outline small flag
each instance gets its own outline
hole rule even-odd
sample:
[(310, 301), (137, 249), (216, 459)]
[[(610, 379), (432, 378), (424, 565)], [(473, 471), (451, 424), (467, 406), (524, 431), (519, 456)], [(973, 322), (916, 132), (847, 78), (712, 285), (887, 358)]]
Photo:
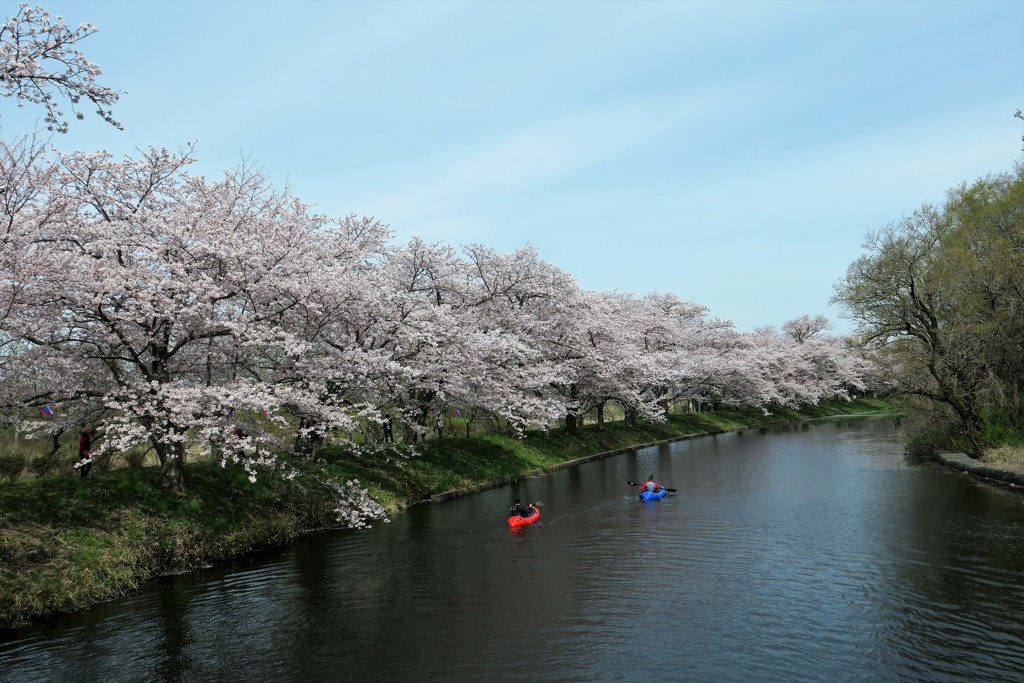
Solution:
[(49, 405), (44, 405), (39, 408), (40, 412), (43, 416), (52, 418), (54, 416), (54, 412)]

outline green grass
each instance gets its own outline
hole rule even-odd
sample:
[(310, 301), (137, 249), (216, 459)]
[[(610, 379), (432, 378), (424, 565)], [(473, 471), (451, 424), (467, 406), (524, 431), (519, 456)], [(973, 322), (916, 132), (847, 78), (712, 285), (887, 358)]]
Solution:
[(266, 475), (252, 485), (241, 470), (223, 469), (213, 462), (196, 462), (187, 467), (187, 490), (182, 496), (170, 495), (157, 488), (159, 472), (156, 467), (116, 469), (83, 479), (68, 477), (43, 479), (0, 486), (0, 620), (0, 624), (12, 625), (55, 612), (67, 612), (134, 590), (144, 581), (160, 573), (185, 570), (293, 539), (304, 529), (330, 524), (335, 500), (320, 486), (304, 492), (297, 483)]
[(158, 489), (158, 467), (125, 467), (92, 472), (87, 479), (69, 476), (40, 478), (0, 484), (0, 627), (19, 626), (55, 613), (74, 611), (135, 590), (146, 581), (161, 574), (192, 569), (293, 540), (305, 532), (335, 526), (336, 494), (322, 482), (344, 482), (356, 478), (391, 514), (432, 495), (508, 481), (587, 456), (685, 436), (803, 418), (888, 411), (885, 401), (863, 400), (852, 403), (832, 403), (801, 411), (779, 409), (767, 418), (761, 411), (744, 409), (672, 416), (666, 423), (644, 423), (632, 428), (621, 422), (608, 422), (602, 432), (587, 424), (574, 434), (531, 432), (522, 440), (494, 434), (428, 440), (415, 456), (398, 446), (373, 455), (359, 455), (337, 446), (323, 449), (320, 463), (294, 462), (300, 474), (290, 480), (264, 472), (253, 485), (240, 467), (221, 468), (216, 461), (194, 461), (187, 464), (185, 493), (175, 496)]

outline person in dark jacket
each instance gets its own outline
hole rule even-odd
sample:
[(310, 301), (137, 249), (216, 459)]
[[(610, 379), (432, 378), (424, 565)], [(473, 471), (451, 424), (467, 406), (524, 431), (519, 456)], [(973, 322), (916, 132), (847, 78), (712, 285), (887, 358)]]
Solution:
[(510, 509), (509, 516), (515, 516), (528, 517), (532, 515), (534, 511), (533, 507), (529, 505), (523, 505), (518, 497), (514, 502)]
[(79, 462), (75, 465), (79, 470), (81, 478), (86, 478), (92, 466), (93, 461), (92, 456), (92, 435), (93, 429), (91, 425), (86, 425), (81, 429), (78, 449), (79, 457)]

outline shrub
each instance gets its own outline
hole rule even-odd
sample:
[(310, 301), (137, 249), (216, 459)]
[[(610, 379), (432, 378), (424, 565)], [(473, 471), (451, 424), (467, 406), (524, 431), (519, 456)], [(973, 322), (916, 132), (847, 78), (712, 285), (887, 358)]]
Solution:
[(127, 467), (132, 468), (139, 468), (144, 465), (147, 457), (152, 448), (147, 446), (136, 445), (121, 454)]
[(8, 452), (0, 454), (0, 481), (8, 481), (13, 483), (18, 479), (28, 463), (28, 455), (19, 449), (17, 450), (8, 450)]
[(69, 469), (69, 460), (65, 454), (58, 450), (57, 452), (46, 454), (42, 454), (31, 458), (29, 466), (31, 471), (39, 478), (63, 472), (64, 470)]

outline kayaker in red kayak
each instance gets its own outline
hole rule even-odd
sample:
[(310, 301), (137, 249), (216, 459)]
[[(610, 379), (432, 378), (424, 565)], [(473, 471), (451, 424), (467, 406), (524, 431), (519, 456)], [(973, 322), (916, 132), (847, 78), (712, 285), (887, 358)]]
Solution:
[(513, 516), (517, 515), (523, 517), (528, 517), (532, 515), (534, 511), (533, 506), (522, 504), (520, 499), (516, 498), (510, 509), (509, 515)]

